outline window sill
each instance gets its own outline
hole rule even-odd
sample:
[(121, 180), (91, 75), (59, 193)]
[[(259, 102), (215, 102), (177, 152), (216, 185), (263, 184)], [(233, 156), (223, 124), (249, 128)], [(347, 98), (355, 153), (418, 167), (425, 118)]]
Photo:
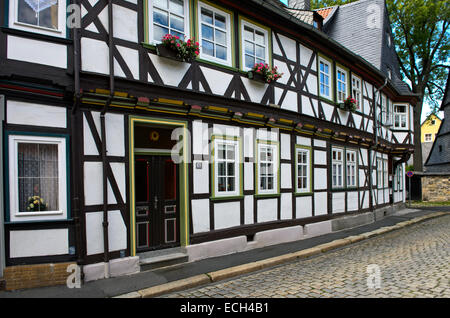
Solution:
[(49, 211), (45, 212), (17, 212), (15, 213), (15, 217), (23, 217), (38, 216), (42, 216), (59, 215), (63, 215), (63, 211)]
[(62, 37), (55, 34), (56, 35), (48, 35), (31, 31), (32, 30), (25, 30), (6, 27), (1, 27), (2, 32), (6, 34), (14, 35), (22, 37), (30, 38), (35, 39), (51, 42), (63, 44), (72, 44), (73, 40), (68, 38)]
[(298, 197), (299, 196), (312, 196), (313, 194), (313, 192), (298, 192), (294, 193), (294, 196)]
[(266, 194), (255, 194), (254, 197), (257, 198), (276, 198), (281, 197), (281, 194), (279, 193), (270, 193)]
[(216, 197), (218, 196), (212, 197), (210, 197), (210, 200), (213, 201), (217, 201), (234, 200), (239, 200), (244, 198), (244, 195), (229, 195), (231, 196), (226, 196), (220, 197), (222, 196)]

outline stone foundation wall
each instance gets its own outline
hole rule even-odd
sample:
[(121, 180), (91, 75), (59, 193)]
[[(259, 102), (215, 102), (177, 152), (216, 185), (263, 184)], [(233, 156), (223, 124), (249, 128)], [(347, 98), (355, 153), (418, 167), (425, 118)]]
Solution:
[(422, 176), (422, 201), (450, 201), (450, 173), (449, 175), (427, 176), (426, 175)]

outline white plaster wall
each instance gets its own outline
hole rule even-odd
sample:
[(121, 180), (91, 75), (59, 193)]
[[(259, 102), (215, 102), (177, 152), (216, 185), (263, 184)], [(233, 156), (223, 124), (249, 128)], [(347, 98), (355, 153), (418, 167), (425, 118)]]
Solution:
[(273, 221), (277, 220), (277, 200), (279, 199), (259, 199), (257, 202), (257, 219), (258, 223), (265, 222)]
[(327, 153), (328, 152), (324, 151), (315, 150), (314, 153), (314, 164), (321, 165), (326, 165), (327, 163)]
[(109, 251), (114, 251), (125, 250), (127, 247), (127, 230), (121, 212), (117, 210), (113, 211), (108, 211), (108, 224), (109, 222), (108, 230), (108, 237)]
[(310, 196), (300, 196), (296, 197), (296, 218), (298, 219), (310, 217), (312, 216), (312, 197)]
[(263, 128), (264, 129), (257, 129), (256, 132), (256, 139), (259, 139), (269, 141), (278, 141), (278, 130), (276, 129), (271, 129), (271, 130)]
[(343, 192), (339, 192), (341, 193), (333, 193), (332, 198), (332, 211), (333, 213), (344, 212), (345, 210), (345, 193)]
[(280, 196), (281, 204), (281, 219), (284, 220), (288, 219), (292, 219), (292, 193), (281, 193), (281, 198)]
[(214, 219), (215, 229), (221, 229), (233, 227), (240, 225), (240, 202), (228, 202), (226, 203), (218, 203), (214, 204)]
[(193, 121), (192, 137), (193, 153), (194, 154), (199, 154), (208, 155), (209, 153), (209, 149), (208, 142), (209, 138), (208, 133), (208, 124), (204, 123), (200, 120)]
[(114, 30), (114, 37), (129, 41), (134, 43), (138, 42), (138, 29), (137, 12), (124, 7), (113, 4), (113, 22), (115, 27)]
[(161, 77), (165, 85), (172, 86), (178, 86), (181, 81), (192, 64), (189, 63), (181, 62), (169, 59), (170, 58), (161, 57), (157, 55), (148, 53), (148, 55), (157, 70), (159, 74), (165, 74)]
[(296, 141), (297, 144), (300, 145), (311, 146), (311, 139), (309, 138), (304, 137), (300, 136), (297, 136)]
[(327, 169), (321, 168), (314, 168), (314, 190), (322, 190), (327, 189)]
[(245, 216), (244, 218), (245, 224), (253, 224), (254, 222), (254, 200), (253, 195), (246, 195), (244, 198), (244, 212)]
[(64, 69), (67, 68), (67, 49), (66, 45), (53, 43), (47, 41), (43, 41), (25, 38), (26, 37), (7, 36), (7, 58), (9, 59), (45, 65)]
[(107, 149), (107, 156), (114, 156), (125, 157), (125, 143), (124, 120), (124, 116), (120, 114), (106, 113), (105, 116), (106, 145)]
[[(209, 193), (209, 162), (207, 161), (195, 160), (193, 162), (193, 182), (194, 188), (193, 190), (194, 194), (198, 194)], [(197, 163), (201, 164), (201, 169), (197, 168)]]
[(290, 160), (291, 158), (291, 137), (289, 134), (285, 134), (281, 133), (280, 136), (280, 140), (281, 146), (280, 144), (281, 154), (281, 159), (284, 160), (282, 159)]
[(326, 141), (324, 140), (314, 139), (314, 146), (319, 147), (324, 147), (325, 149), (326, 145)]
[(60, 107), (47, 105), (9, 100), (7, 103), (7, 122), (10, 124), (27, 125), (43, 127), (62, 128), (67, 128), (67, 115), (65, 107)]
[(81, 40), (81, 67), (82, 71), (95, 72), (93, 73), (109, 74), (109, 50), (106, 42), (82, 37)]
[(10, 231), (10, 240), (9, 245), (11, 258), (41, 256), (60, 255), (69, 254), (69, 248), (68, 229), (53, 229), (49, 230), (38, 230), (16, 231)]
[(347, 193), (347, 211), (354, 211), (358, 210), (358, 191), (352, 191)]
[(282, 165), (281, 163), (281, 188), (284, 189), (288, 189), (292, 188), (291, 168), (291, 164), (287, 164), (283, 163)]
[(208, 67), (200, 66), (200, 68), (202, 71), (209, 85), (212, 92), (217, 95), (223, 96), (230, 83), (233, 78), (233, 74), (229, 74), (209, 68)]
[(201, 199), (199, 200), (192, 200), (192, 212), (193, 231), (194, 233), (205, 232), (210, 230), (209, 204), (209, 199)]
[(244, 157), (246, 157), (253, 158), (254, 146), (254, 138), (255, 130), (252, 128), (244, 128), (243, 132), (243, 136), (244, 140), (243, 139)]
[(102, 253), (104, 252), (103, 229), (102, 223), (103, 221), (103, 212), (90, 212), (86, 214), (86, 235), (87, 255), (92, 255)]
[(328, 209), (327, 202), (328, 202), (327, 197), (327, 192), (318, 192), (314, 193), (314, 204), (315, 208), (314, 212), (315, 216), (322, 215), (324, 215), (328, 213)]
[(214, 124), (213, 127), (213, 134), (215, 135), (226, 136), (231, 137), (229, 136), (238, 137), (240, 136), (240, 127), (234, 126), (225, 125), (219, 124)]
[(254, 163), (250, 162), (244, 162), (244, 190), (253, 190), (254, 186)]

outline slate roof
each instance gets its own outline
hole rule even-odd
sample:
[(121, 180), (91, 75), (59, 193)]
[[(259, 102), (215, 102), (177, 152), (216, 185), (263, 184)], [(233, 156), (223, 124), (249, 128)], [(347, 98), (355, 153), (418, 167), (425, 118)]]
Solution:
[(450, 72), (449, 72), (447, 81), (446, 88), (442, 102), (440, 110), (443, 111), (445, 107), (450, 105)]
[[(328, 12), (326, 21), (324, 23), (323, 31), (332, 38), (356, 54), (358, 54), (382, 72), (387, 77), (389, 68), (392, 75), (391, 82), (401, 94), (410, 95), (411, 91), (407, 83), (403, 82), (400, 72), (397, 55), (393, 41), (385, 0), (361, 0), (344, 5), (330, 7), (334, 10)], [(392, 44), (388, 47), (388, 36)], [(381, 13), (378, 20), (377, 12)], [(321, 10), (326, 9), (318, 9), (319, 15)]]

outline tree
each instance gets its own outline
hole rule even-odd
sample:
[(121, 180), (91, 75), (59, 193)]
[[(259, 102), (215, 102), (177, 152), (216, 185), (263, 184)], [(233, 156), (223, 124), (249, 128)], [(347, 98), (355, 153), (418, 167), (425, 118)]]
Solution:
[[(422, 172), (422, 153), (420, 137), (421, 133), (421, 117), (424, 101), (428, 102), (432, 107), (431, 112), (437, 112), (439, 108), (443, 95), (450, 65), (449, 53), (450, 41), (449, 33), (450, 17), (450, 5), (448, 0), (385, 0), (390, 20), (401, 73), (404, 79), (410, 82), (412, 92), (418, 95), (418, 102), (414, 110), (414, 169)], [(312, 0), (312, 9), (323, 7), (346, 4), (356, 0)]]
[(418, 103), (414, 109), (414, 143), (415, 147), (414, 158), (414, 170), (422, 172), (421, 129), (421, 117), (424, 101), (428, 101), (436, 112), (439, 107), (439, 102), (442, 98), (449, 67), (449, 55), (450, 41), (449, 37), (450, 15), (450, 6), (448, 1), (444, 0), (387, 0), (386, 2), (392, 27), (401, 73), (411, 84), (412, 92), (418, 94)]

